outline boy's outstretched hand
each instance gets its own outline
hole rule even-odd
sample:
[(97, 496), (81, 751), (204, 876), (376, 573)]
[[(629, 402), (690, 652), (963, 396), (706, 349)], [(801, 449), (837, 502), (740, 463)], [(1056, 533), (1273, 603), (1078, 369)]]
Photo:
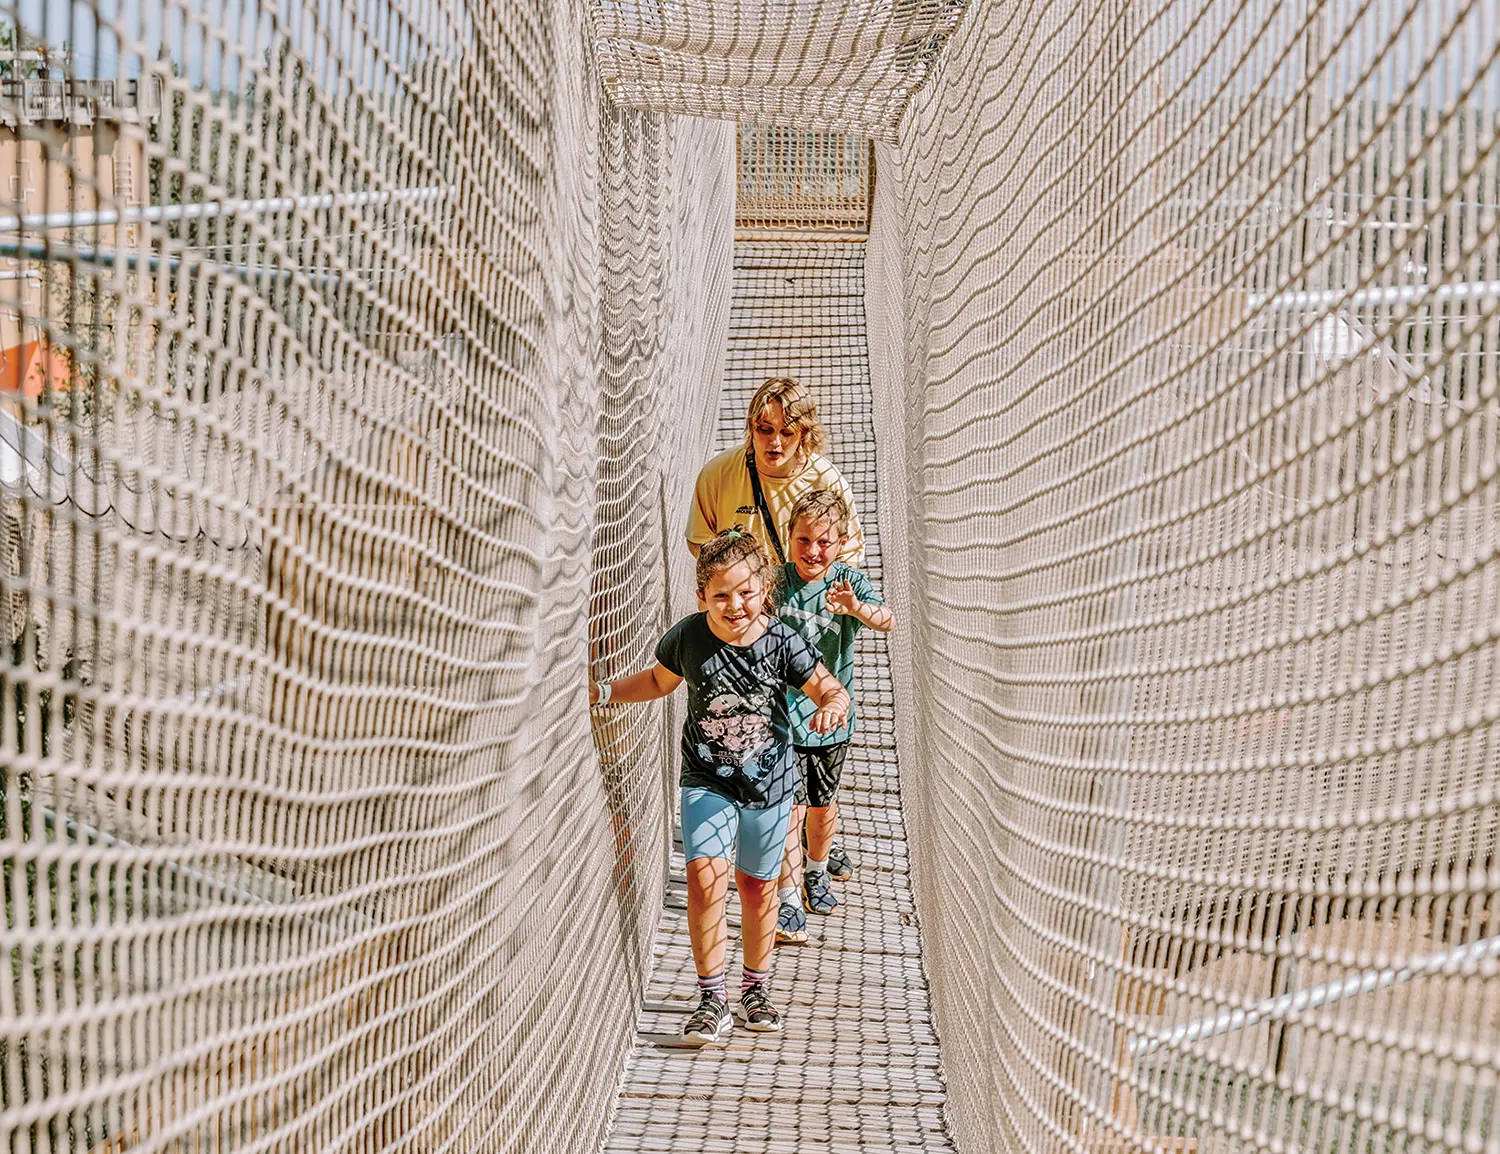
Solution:
[(825, 597), (825, 608), (834, 614), (857, 615), (862, 603), (855, 594), (849, 581), (834, 581), (830, 586)]
[(839, 729), (847, 720), (848, 706), (847, 701), (819, 708), (808, 722), (808, 726), (813, 732), (821, 734), (833, 732)]
[(831, 674), (823, 663), (819, 661), (811, 677), (802, 687), (802, 691), (818, 706), (808, 723), (808, 727), (814, 732), (819, 734), (833, 732), (845, 724), (851, 710), (851, 700), (848, 693), (839, 681)]
[(855, 594), (851, 581), (832, 581), (825, 596), (825, 608), (833, 614), (851, 616), (865, 626), (881, 632), (890, 630), (895, 620), (889, 608), (879, 601), (864, 602)]

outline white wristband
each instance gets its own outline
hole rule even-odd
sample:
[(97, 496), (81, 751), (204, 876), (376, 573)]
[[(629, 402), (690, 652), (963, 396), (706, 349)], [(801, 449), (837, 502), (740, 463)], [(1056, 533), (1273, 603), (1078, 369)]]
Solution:
[(598, 698), (596, 705), (602, 706), (606, 704), (610, 701), (612, 693), (612, 684), (604, 681), (598, 684)]

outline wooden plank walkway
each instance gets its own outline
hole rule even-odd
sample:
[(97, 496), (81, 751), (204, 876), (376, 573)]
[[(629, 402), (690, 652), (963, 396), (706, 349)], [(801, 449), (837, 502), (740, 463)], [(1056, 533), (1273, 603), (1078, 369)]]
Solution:
[[(878, 1151), (924, 1154), (953, 1150), (944, 1121), (945, 1086), (930, 1008), (909, 878), (894, 731), (894, 702), (884, 637), (862, 633), (855, 689), (861, 720), (841, 792), (844, 842), (858, 864), (855, 877), (837, 888), (845, 906), (832, 918), (809, 917), (810, 943), (777, 948), (773, 992), (787, 1022), (781, 1034), (753, 1034), (739, 1024), (728, 1043), (694, 1050), (667, 1045), (696, 1001), (695, 976), (688, 938), (681, 850), (676, 848), (652, 977), (604, 1151), (658, 1154), (852, 1154)], [(830, 454), (852, 483), (867, 535), (867, 569), (878, 583), (882, 578), (863, 302), (863, 245), (799, 243), (737, 245), (735, 299), (720, 436), (723, 446), (739, 442), (748, 397), (767, 376), (788, 372), (813, 386), (834, 444)], [(738, 934), (731, 934), (731, 994), (738, 990)], [(730, 894), (730, 927), (739, 929), (738, 905)]]

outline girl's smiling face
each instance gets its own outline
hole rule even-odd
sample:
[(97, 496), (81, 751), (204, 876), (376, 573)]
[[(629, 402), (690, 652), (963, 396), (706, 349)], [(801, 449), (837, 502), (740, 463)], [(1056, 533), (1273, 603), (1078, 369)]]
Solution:
[(766, 592), (764, 573), (747, 559), (713, 573), (707, 581), (700, 594), (705, 605), (711, 630), (724, 641), (736, 641), (747, 635), (762, 614)]

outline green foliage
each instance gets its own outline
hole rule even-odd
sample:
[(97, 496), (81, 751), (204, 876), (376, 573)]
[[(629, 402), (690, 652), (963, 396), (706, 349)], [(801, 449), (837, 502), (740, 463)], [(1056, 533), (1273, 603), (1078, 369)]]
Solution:
[(16, 78), (27, 79), (37, 77), (43, 68), (41, 62), (35, 59), (15, 62), (9, 57), (17, 51), (33, 52), (43, 47), (35, 37), (11, 24), (0, 24), (0, 79)]
[[(237, 101), (230, 95), (213, 92), (197, 93), (192, 99), (182, 85), (169, 85), (170, 96), (162, 115), (148, 126), (147, 201), (152, 204), (189, 204), (245, 194), (240, 136), (226, 128), (235, 114)], [(195, 247), (216, 243), (215, 230), (225, 227), (221, 220), (168, 221), (158, 226), (174, 239)], [(173, 60), (169, 65), (174, 77), (181, 77), (181, 66)]]
[[(23, 638), (9, 645), (9, 662), (0, 666), (0, 690), (4, 691), (14, 711), (16, 742), (16, 754), (33, 754), (44, 759), (52, 752), (51, 731), (54, 701), (51, 689), (42, 689), (37, 694), (37, 728), (34, 745), (29, 729), (31, 679), (24, 675), (26, 643)], [(76, 691), (64, 694), (60, 704), (61, 720), (65, 729), (73, 724), (78, 704)], [(64, 682), (76, 681), (78, 670), (76, 662), (70, 658), (59, 671)]]

